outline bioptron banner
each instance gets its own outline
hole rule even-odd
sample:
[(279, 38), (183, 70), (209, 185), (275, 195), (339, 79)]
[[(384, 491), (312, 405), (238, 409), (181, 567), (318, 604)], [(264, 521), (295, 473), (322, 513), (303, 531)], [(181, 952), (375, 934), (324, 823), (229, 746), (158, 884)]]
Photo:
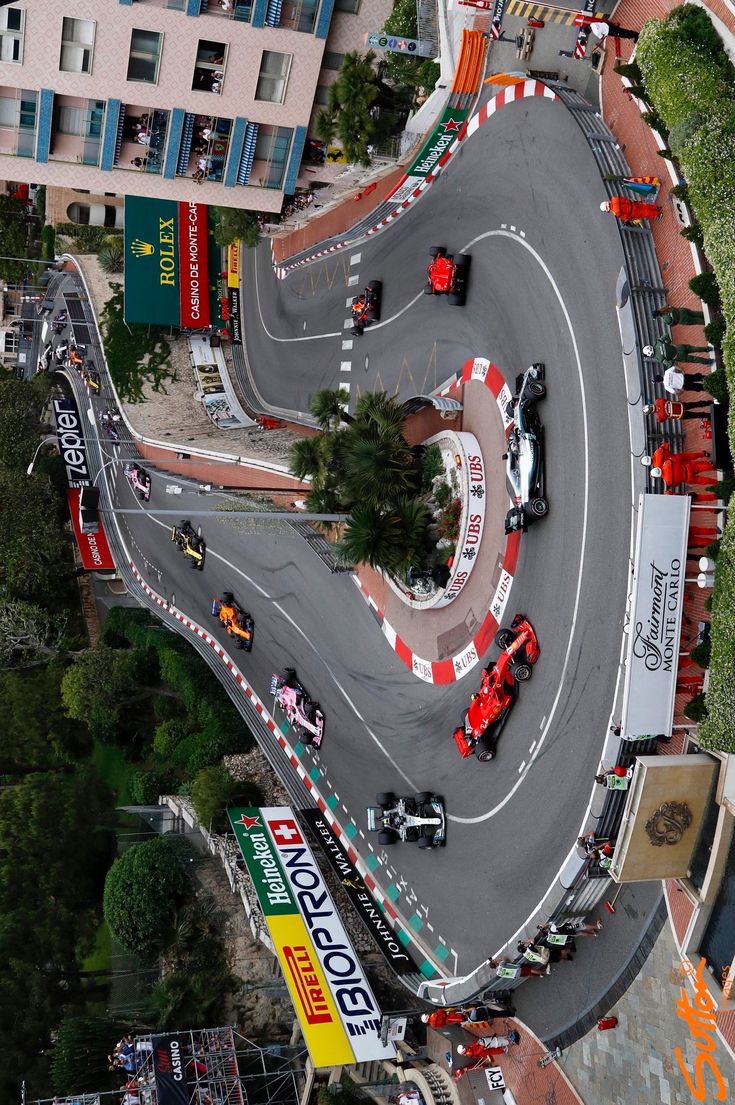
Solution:
[(194, 203), (125, 196), (125, 213), (124, 318), (129, 323), (174, 325), (192, 329), (208, 328), (210, 324), (208, 277), (207, 205)]
[(420, 152), (407, 171), (406, 178), (399, 188), (388, 199), (393, 203), (401, 203), (435, 170), (444, 154), (459, 135), (468, 113), (466, 109), (447, 108), (423, 145)]
[(258, 896), (313, 1064), (318, 1068), (395, 1057), (394, 1045), (380, 1043), (380, 1010), (316, 862), (291, 807), (229, 809), (227, 813)]

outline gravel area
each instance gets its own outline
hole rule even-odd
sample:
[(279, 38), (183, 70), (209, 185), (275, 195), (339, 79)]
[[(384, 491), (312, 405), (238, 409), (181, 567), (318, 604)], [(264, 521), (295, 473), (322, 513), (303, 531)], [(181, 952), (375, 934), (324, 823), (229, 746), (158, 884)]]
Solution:
[[(156, 392), (149, 383), (143, 386), (144, 401), (139, 403), (121, 403), (122, 408), (130, 424), (144, 437), (234, 455), (238, 457), (287, 465), (289, 447), (298, 435), (290, 429), (263, 431), (259, 427), (229, 430), (225, 431), (214, 426), (196, 397), (196, 383), (185, 336), (168, 338), (171, 348), (170, 368), (172, 377)], [(87, 283), (95, 315), (99, 321), (103, 309), (115, 286), (121, 284), (121, 276), (104, 274), (96, 255), (76, 256)], [(235, 376), (228, 350), (222, 347), (233, 384)]]

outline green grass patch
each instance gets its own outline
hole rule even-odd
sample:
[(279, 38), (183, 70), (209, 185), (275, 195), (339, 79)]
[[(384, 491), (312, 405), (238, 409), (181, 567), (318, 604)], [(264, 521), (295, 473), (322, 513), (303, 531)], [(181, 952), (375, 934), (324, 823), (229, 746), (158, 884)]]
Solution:
[(117, 805), (127, 805), (132, 804), (131, 781), (136, 769), (135, 765), (130, 762), (119, 747), (99, 741), (95, 741), (91, 759), (96, 771), (99, 776), (115, 793)]
[(91, 950), (84, 958), (81, 965), (82, 970), (88, 972), (95, 971), (102, 972), (110, 967), (111, 959), (111, 935), (106, 921), (102, 920), (95, 935), (94, 944)]

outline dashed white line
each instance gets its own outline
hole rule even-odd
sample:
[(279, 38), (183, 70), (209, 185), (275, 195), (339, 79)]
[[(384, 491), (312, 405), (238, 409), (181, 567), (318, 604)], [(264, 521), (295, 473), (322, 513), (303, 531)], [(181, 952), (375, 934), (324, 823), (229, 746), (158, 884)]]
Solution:
[(532, 754), (537, 742), (534, 740), (530, 746), (529, 749), (529, 754)]
[(345, 330), (350, 328), (353, 326), (353, 322), (352, 318), (349, 318), (344, 321), (343, 328)]
[(542, 731), (546, 723), (547, 717), (548, 716), (544, 715), (539, 727)]
[(340, 372), (347, 372), (351, 371), (351, 361), (341, 361), (340, 366)]
[(353, 339), (344, 339), (342, 342), (342, 351), (351, 350), (353, 347)]
[[(432, 925), (427, 921), (426, 926), (433, 934), (434, 930), (434, 929)], [(438, 938), (441, 939), (441, 938), (442, 937)]]
[(347, 380), (341, 381), (340, 382), (340, 390), (344, 390), (349, 393), (351, 389), (351, 381)]
[(510, 225), (510, 228), (511, 232), (516, 232), (516, 226), (514, 225)]
[(525, 239), (526, 235), (526, 232), (524, 231), (519, 231), (520, 237)]
[(353, 286), (357, 284), (359, 280), (359, 275), (353, 275), (348, 278), (348, 286)]
[(351, 307), (352, 303), (352, 297), (348, 297), (346, 300), (345, 305), (347, 308)]
[(353, 266), (359, 264), (361, 260), (361, 252), (358, 252), (350, 257), (350, 266)]
[(521, 774), (525, 768), (526, 764), (526, 763), (525, 759), (520, 765), (518, 769), (518, 773)]

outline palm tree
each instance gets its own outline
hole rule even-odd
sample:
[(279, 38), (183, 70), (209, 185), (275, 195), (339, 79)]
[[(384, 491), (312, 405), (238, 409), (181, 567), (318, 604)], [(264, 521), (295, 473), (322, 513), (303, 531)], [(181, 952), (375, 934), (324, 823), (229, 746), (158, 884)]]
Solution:
[(312, 400), (310, 408), (312, 414), (323, 431), (330, 431), (335, 429), (342, 423), (351, 424), (354, 420), (348, 413), (346, 408), (349, 402), (349, 393), (345, 388), (338, 389), (322, 389), (316, 392)]
[(382, 568), (389, 571), (396, 569), (403, 559), (403, 540), (397, 515), (393, 512), (387, 512), (372, 504), (360, 504), (354, 508), (345, 529), (342, 539), (335, 545), (339, 556), (344, 563), (353, 564), (366, 563), (374, 568)]
[(296, 478), (302, 480), (310, 476), (315, 477), (321, 472), (324, 465), (324, 444), (321, 436), (300, 438), (291, 445), (289, 457), (289, 469)]
[(357, 424), (344, 434), (345, 455), (344, 486), (347, 500), (354, 503), (367, 502), (381, 508), (395, 500), (397, 496), (410, 492), (415, 486), (415, 473), (407, 463), (412, 461), (410, 451), (400, 435), (383, 433), (377, 425)]
[(405, 416), (403, 410), (403, 406), (398, 400), (396, 396), (391, 396), (384, 391), (368, 392), (361, 395), (357, 402), (355, 410), (355, 421), (362, 422), (373, 422), (383, 429), (401, 432)]
[(426, 503), (422, 500), (405, 496), (400, 496), (392, 509), (402, 534), (404, 545), (404, 559), (407, 564), (417, 561), (422, 561), (426, 545), (427, 528), (429, 524), (431, 515)]

